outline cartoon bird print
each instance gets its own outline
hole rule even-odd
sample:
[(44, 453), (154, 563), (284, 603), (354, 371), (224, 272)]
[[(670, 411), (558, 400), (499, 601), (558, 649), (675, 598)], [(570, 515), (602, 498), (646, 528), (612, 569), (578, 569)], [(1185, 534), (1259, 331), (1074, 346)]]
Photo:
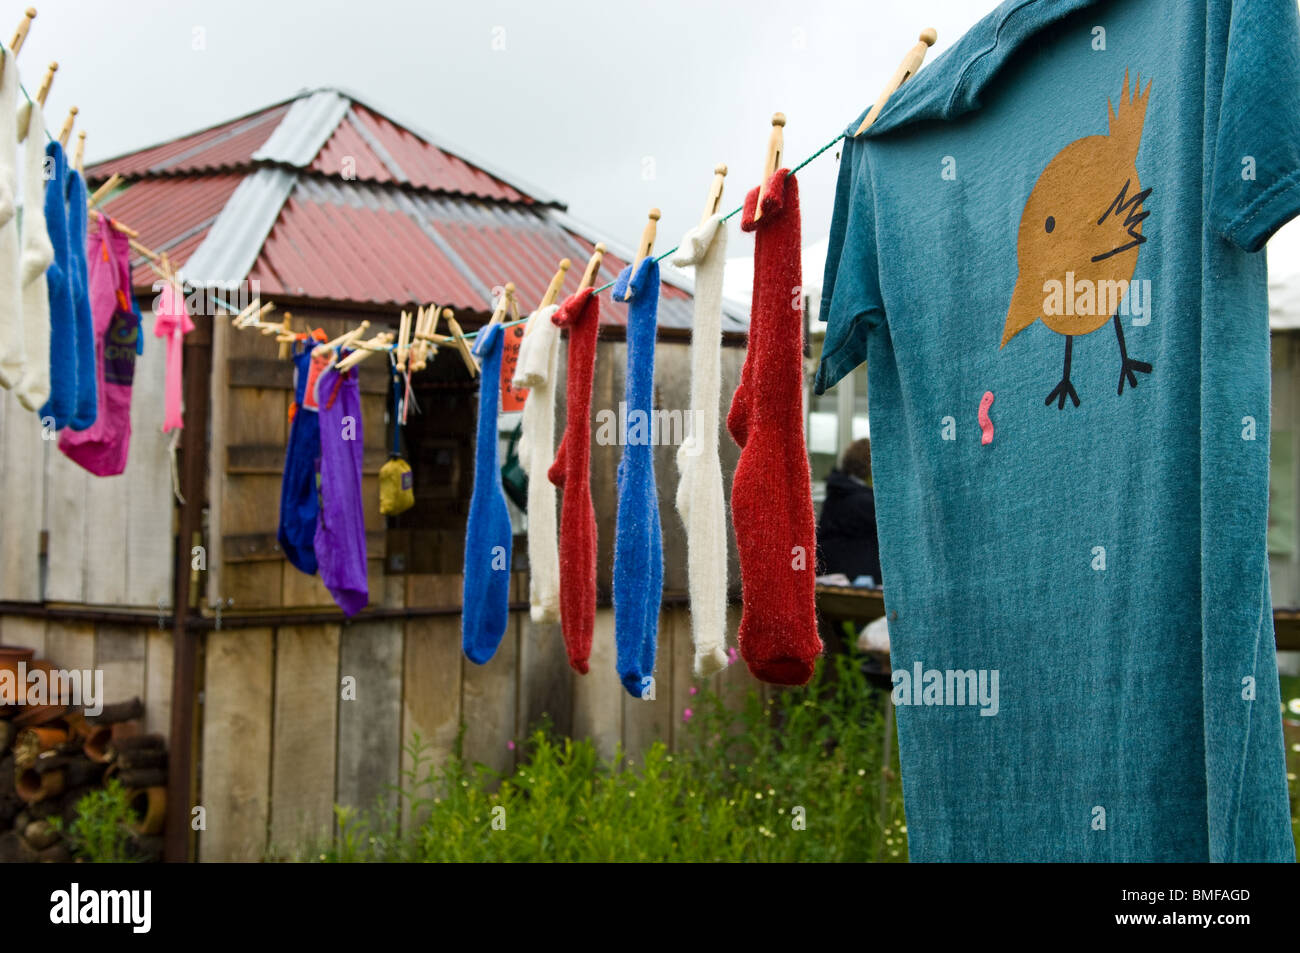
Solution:
[[(1070, 378), (1073, 340), (1113, 321), (1121, 361), (1118, 394), (1122, 395), (1126, 381), (1135, 388), (1138, 382), (1137, 373), (1150, 373), (1153, 365), (1128, 357), (1118, 307), (1121, 296), (1112, 289), (1127, 288), (1136, 268), (1140, 246), (1148, 239), (1141, 228), (1149, 213), (1141, 207), (1153, 190), (1141, 188), (1135, 162), (1142, 134), (1151, 83), (1141, 92), (1140, 76), (1130, 91), (1127, 69), (1118, 110), (1108, 101), (1108, 134), (1087, 136), (1069, 143), (1051, 160), (1034, 185), (1022, 213), (1017, 240), (1018, 275), (1005, 321), (1000, 350), (1018, 333), (1040, 318), (1046, 326), (1065, 337), (1064, 371), (1060, 382), (1044, 401), (1064, 409), (1067, 396), (1076, 407), (1081, 403)], [(1092, 307), (1054, 306), (1049, 299), (1049, 288), (1074, 287), (1086, 279), (1097, 290)]]

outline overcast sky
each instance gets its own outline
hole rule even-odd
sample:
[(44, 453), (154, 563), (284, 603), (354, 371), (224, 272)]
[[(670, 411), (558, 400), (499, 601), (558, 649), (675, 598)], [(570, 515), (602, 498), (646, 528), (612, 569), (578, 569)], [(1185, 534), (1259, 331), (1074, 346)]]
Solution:
[[(874, 100), (922, 28), (933, 25), (939, 37), (929, 62), (995, 5), (993, 0), (785, 0), (655, 0), (651, 2), (556, 0), (446, 2), (435, 0), (37, 0), (38, 15), (19, 60), (25, 83), (33, 92), (48, 61), (61, 64), (48, 101), (48, 126), (57, 132), (69, 105), (80, 107), (78, 128), (87, 130), (87, 159), (105, 158), (217, 123), (314, 86), (341, 86), (452, 146), (566, 202), (574, 216), (627, 247), (635, 245), (650, 206), (662, 208), (661, 249), (698, 220), (716, 162), (730, 165), (724, 207), (734, 207), (759, 178), (773, 111), (786, 113), (786, 158), (795, 163), (824, 144)], [(800, 174), (806, 245), (826, 235), (834, 189), (835, 155), (829, 152)], [(1300, 230), (1293, 224), (1276, 242), (1288, 262), (1300, 260)], [(10, 23), (0, 23), (6, 41), (26, 4), (4, 4)], [(733, 223), (730, 255), (748, 252)]]

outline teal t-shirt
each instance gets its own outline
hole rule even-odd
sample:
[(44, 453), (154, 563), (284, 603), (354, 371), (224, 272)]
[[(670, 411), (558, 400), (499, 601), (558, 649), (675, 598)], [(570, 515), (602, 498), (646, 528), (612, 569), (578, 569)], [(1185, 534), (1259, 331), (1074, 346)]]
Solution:
[(1008, 0), (898, 91), (865, 136), (844, 142), (821, 309), (829, 324), (815, 389), (819, 393), (867, 361), (874, 481), (910, 846), (913, 860), (1293, 861), (1266, 550), (1271, 364), (1263, 242), (1300, 209), (1300, 43), (1296, 0)]

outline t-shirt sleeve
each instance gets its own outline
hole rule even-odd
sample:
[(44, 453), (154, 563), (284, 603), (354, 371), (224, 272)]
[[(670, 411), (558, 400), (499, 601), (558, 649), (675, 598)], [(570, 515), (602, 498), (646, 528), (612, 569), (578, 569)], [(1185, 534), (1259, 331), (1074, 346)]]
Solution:
[(846, 138), (838, 177), (819, 313), (828, 324), (814, 389), (820, 395), (867, 359), (867, 333), (885, 318), (880, 294), (873, 192), (865, 140)]
[(1212, 226), (1231, 243), (1251, 253), (1260, 250), (1276, 230), (1300, 212), (1300, 26), (1296, 0), (1235, 0), (1231, 5), (1225, 68), (1214, 159), (1210, 212)]

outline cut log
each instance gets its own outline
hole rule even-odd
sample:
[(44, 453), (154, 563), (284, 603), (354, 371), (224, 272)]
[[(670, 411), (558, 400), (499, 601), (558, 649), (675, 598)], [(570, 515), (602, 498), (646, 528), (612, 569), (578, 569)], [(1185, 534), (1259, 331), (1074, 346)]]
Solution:
[(120, 752), (149, 748), (166, 749), (166, 739), (160, 734), (146, 734), (118, 739), (114, 739), (113, 746)]
[(19, 773), (16, 780), (17, 795), (30, 806), (58, 796), (65, 788), (63, 771), (58, 769), (39, 774), (34, 768), (26, 768)]
[(166, 787), (161, 785), (134, 791), (129, 795), (129, 804), (139, 820), (132, 826), (137, 835), (156, 835), (162, 832), (166, 814)]
[(93, 716), (87, 716), (87, 720), (93, 725), (108, 725), (142, 718), (144, 713), (144, 707), (140, 698), (136, 697), (129, 700), (104, 706), (100, 714)]
[(165, 787), (167, 783), (167, 771), (160, 768), (127, 769), (123, 767), (118, 774), (118, 778), (122, 785), (130, 789), (147, 788), (157, 786)]
[(39, 819), (29, 823), (23, 833), (24, 838), (30, 847), (37, 851), (41, 851), (60, 840), (60, 834), (47, 819)]
[(65, 843), (60, 842), (52, 845), (38, 853), (37, 858), (38, 862), (43, 863), (68, 863), (72, 861), (72, 857), (71, 852)]
[(15, 737), (16, 731), (11, 722), (7, 720), (0, 720), (0, 753), (7, 751)]
[(114, 752), (112, 746), (112, 726), (94, 726), (83, 744), (83, 751), (91, 760), (102, 763), (107, 763), (113, 759)]
[(167, 750), (153, 748), (124, 751), (119, 754), (118, 759), (122, 770), (128, 770), (152, 768), (167, 768)]

